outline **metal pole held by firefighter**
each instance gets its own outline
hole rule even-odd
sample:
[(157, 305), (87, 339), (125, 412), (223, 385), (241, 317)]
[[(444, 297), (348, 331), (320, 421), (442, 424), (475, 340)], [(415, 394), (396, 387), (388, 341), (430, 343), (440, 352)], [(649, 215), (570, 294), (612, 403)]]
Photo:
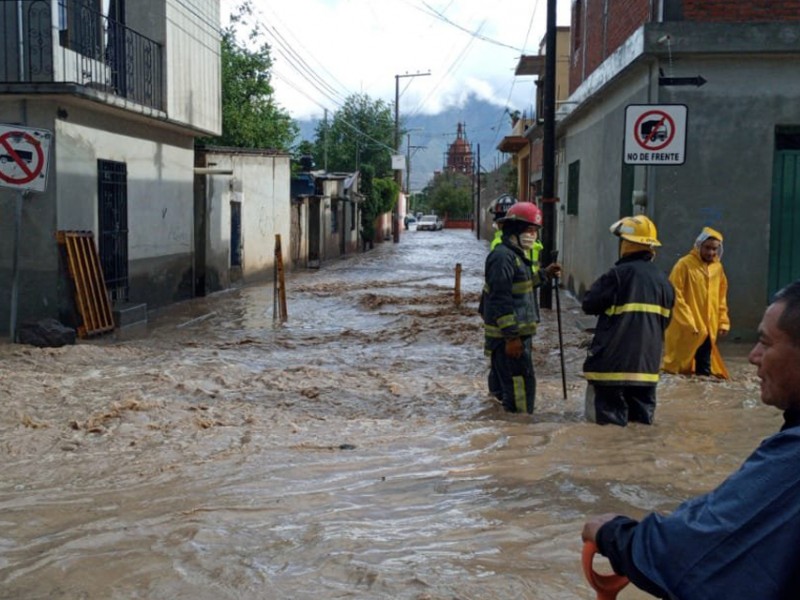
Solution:
[[(559, 289), (560, 285), (559, 278), (555, 277), (553, 280), (553, 285), (555, 293), (556, 304), (557, 322), (559, 346), (560, 362), (562, 381), (563, 398), (567, 400), (567, 391), (566, 380), (563, 345), (562, 324)], [(556, 262), (558, 258), (558, 250), (552, 252), (553, 262)]]

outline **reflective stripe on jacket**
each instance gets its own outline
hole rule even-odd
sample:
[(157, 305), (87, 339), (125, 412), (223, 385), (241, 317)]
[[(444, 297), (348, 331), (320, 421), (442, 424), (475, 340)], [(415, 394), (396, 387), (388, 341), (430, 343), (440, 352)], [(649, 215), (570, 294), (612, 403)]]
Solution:
[(534, 295), (535, 289), (542, 281), (539, 274), (532, 274), (530, 262), (521, 250), (504, 242), (491, 251), (486, 260), (483, 311), (485, 339), (485, 349), (488, 353), (508, 339), (518, 337), (529, 337), (535, 334), (539, 319), (538, 308)]
[(674, 290), (666, 275), (651, 262), (649, 252), (641, 252), (622, 257), (614, 267), (598, 279), (584, 295), (582, 306), (585, 313), (599, 316), (594, 336), (584, 364), (584, 375), (589, 382), (598, 385), (657, 385), (663, 347), (664, 332), (669, 322), (674, 302)]

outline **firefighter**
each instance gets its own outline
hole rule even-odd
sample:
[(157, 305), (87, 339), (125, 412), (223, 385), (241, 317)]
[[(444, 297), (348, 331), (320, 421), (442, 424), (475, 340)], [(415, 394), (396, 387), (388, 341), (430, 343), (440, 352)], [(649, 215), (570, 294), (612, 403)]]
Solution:
[(560, 265), (554, 263), (533, 273), (530, 251), (538, 237), (538, 232), (542, 225), (542, 213), (534, 203), (514, 203), (498, 221), (502, 228), (502, 241), (488, 255), (485, 267), (485, 281), (482, 308), (485, 337), (484, 351), (490, 358), (497, 389), (492, 389), (492, 377), (490, 373), (490, 389), (508, 412), (533, 413), (536, 382), (531, 353), (532, 337), (535, 333), (539, 319), (538, 308), (535, 298), (535, 288), (549, 279), (560, 275)]
[(690, 252), (678, 260), (669, 277), (676, 291), (676, 300), (673, 318), (666, 332), (664, 358), (662, 367), (665, 372), (680, 374), (695, 374), (699, 376), (714, 376), (728, 380), (729, 375), (717, 344), (718, 338), (726, 335), (730, 328), (730, 321), (727, 308), (727, 279), (721, 261), (723, 250), (723, 239), (721, 233), (709, 227), (704, 227)]
[(599, 316), (594, 334), (583, 369), (588, 383), (586, 397), (586, 415), (588, 420), (600, 424), (626, 425), (631, 421), (649, 424), (653, 422), (656, 404), (656, 387), (659, 377), (665, 331), (669, 323), (674, 301), (674, 290), (666, 275), (653, 264), (655, 248), (661, 246), (654, 223), (645, 215), (622, 218), (609, 228), (612, 233), (621, 238), (619, 259), (612, 268), (594, 282), (583, 298), (582, 308), (585, 313)]
[[(489, 249), (493, 249), (502, 242), (502, 224), (498, 221), (503, 218), (510, 207), (518, 202), (516, 198), (507, 194), (503, 194), (493, 201), (489, 207), (488, 212), (493, 215), (493, 226), (496, 230)], [(543, 243), (537, 238), (531, 251), (532, 271), (535, 273), (539, 268), (540, 253), (543, 248)]]

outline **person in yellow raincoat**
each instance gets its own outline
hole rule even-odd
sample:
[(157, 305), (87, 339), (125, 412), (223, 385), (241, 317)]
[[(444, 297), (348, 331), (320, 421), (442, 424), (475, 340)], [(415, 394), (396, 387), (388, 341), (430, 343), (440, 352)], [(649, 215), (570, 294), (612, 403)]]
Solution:
[(723, 250), (723, 235), (710, 227), (704, 227), (690, 252), (678, 260), (671, 272), (669, 279), (675, 289), (676, 295), (672, 320), (665, 333), (665, 348), (662, 368), (665, 372), (677, 374), (693, 374), (728, 379), (729, 375), (717, 344), (719, 338), (725, 336), (731, 328), (727, 306), (727, 280), (721, 261)]

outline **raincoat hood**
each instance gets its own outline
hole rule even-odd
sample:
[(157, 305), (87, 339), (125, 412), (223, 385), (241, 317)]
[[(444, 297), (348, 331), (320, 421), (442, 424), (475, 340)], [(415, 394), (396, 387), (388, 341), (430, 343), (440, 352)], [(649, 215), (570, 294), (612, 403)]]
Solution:
[(716, 260), (721, 260), (723, 253), (723, 237), (720, 232), (710, 227), (704, 227), (695, 241), (694, 246), (699, 255), (701, 245), (708, 239), (711, 238), (719, 240), (720, 244), (719, 251)]

